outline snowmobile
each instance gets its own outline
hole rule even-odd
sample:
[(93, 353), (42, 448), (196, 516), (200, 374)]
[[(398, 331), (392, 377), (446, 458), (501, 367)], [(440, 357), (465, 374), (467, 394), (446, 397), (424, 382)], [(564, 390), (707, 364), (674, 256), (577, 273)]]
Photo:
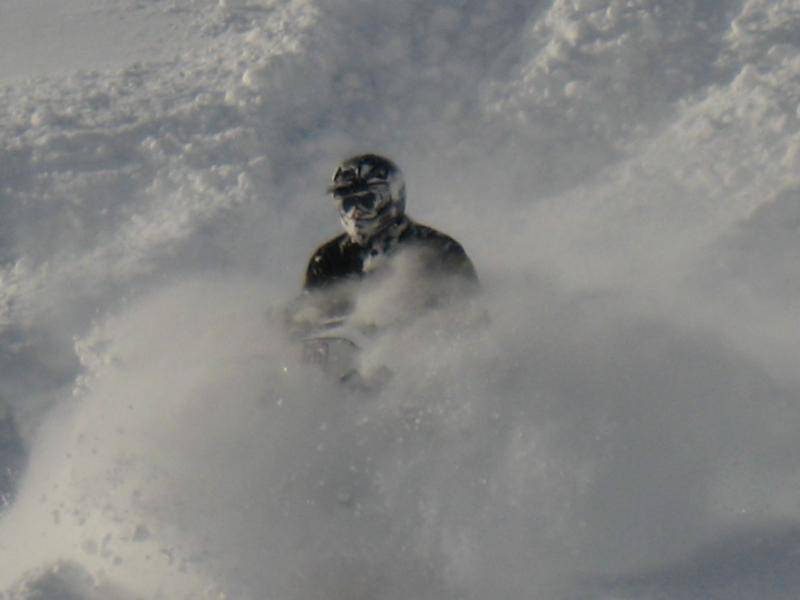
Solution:
[(328, 377), (351, 389), (366, 392), (378, 392), (388, 383), (392, 376), (392, 371), (384, 365), (371, 369), (365, 369), (362, 359), (364, 350), (368, 349), (373, 340), (371, 333), (362, 331), (348, 323), (345, 318), (333, 318), (322, 322), (312, 330), (298, 337), (301, 348), (301, 359), (303, 363), (316, 366)]

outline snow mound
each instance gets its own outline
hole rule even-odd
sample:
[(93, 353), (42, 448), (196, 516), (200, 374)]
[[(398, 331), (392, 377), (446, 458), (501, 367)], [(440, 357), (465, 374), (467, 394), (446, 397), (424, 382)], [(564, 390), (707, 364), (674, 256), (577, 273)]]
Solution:
[[(797, 237), (800, 146), (800, 14), (791, 0), (727, 0), (711, 3), (628, 0), (462, 0), (450, 3), (292, 0), (9, 1), (0, 20), (0, 462), (5, 509), (0, 522), (0, 590), (18, 595), (93, 597), (380, 598), (704, 598), (736, 587), (765, 600), (797, 596), (798, 582), (782, 562), (773, 571), (769, 559), (795, 543), (770, 527), (798, 521), (798, 366)], [(338, 227), (323, 191), (331, 169), (345, 156), (362, 150), (391, 154), (407, 174), (410, 215), (458, 238), (477, 265), (491, 318), (485, 330), (449, 337), (431, 319), (397, 334), (367, 357), (377, 365), (392, 361), (397, 376), (375, 397), (346, 393), (302, 366), (278, 324), (281, 306), (296, 294), (307, 256)], [(392, 293), (363, 299), (370, 316), (392, 316)]]

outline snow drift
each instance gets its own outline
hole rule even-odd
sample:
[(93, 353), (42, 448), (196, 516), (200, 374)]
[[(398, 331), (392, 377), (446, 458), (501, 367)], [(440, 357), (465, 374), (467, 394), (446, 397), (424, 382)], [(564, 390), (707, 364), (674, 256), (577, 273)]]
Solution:
[[(799, 14), (793, 2), (548, 1), (442, 2), (168, 0), (58, 3), (11, 1), (3, 10), (0, 73), (0, 408), (3, 515), (0, 519), (0, 590), (12, 598), (177, 597), (288, 598), (794, 598), (799, 584), (785, 556), (797, 550), (798, 297), (797, 255), (800, 74)], [(305, 262), (316, 245), (337, 231), (335, 213), (323, 194), (329, 171), (344, 157), (357, 151), (381, 151), (396, 159), (408, 176), (410, 214), (459, 238), (478, 267), (491, 320), (489, 328), (446, 340), (423, 322), (380, 348), (399, 373), (379, 397), (351, 395), (302, 367), (273, 316), (296, 293)]]

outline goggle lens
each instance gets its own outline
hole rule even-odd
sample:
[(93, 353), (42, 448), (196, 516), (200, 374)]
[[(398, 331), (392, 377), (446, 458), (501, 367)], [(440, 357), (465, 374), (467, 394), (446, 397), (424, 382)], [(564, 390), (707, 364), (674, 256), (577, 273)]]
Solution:
[(343, 211), (348, 212), (353, 208), (357, 208), (366, 211), (370, 211), (374, 209), (379, 199), (379, 195), (373, 192), (364, 192), (358, 194), (342, 195), (334, 194), (334, 196), (338, 201)]
[(333, 189), (332, 194), (334, 198), (339, 204), (343, 211), (348, 212), (353, 208), (357, 208), (364, 211), (370, 211), (374, 210), (388, 190), (386, 185), (373, 185), (366, 189), (362, 187), (349, 186)]

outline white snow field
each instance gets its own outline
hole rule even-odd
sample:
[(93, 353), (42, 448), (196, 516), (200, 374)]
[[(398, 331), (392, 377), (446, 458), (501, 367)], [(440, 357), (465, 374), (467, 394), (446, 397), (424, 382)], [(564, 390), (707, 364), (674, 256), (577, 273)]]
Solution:
[[(0, 599), (538, 600), (795, 600), (800, 593), (800, 1), (778, 0), (0, 0), (0, 540)], [(339, 160), (362, 150), (386, 153), (407, 172), (409, 214), (460, 239), (479, 270), (492, 323), (485, 329), (447, 338), (426, 321), (385, 341), (369, 360), (392, 364), (396, 375), (381, 394), (368, 397), (337, 388), (299, 361), (275, 317), (298, 290), (308, 257), (318, 244), (338, 232), (337, 217), (323, 190)], [(369, 315), (392, 318), (392, 294), (365, 301)]]

